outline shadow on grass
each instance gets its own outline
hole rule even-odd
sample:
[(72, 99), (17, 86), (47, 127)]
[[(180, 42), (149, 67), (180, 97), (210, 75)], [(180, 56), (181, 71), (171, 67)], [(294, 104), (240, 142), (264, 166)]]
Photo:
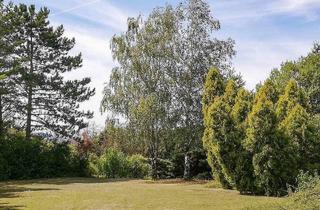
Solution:
[(9, 203), (0, 203), (0, 209), (3, 210), (22, 210), (26, 207), (25, 206), (19, 205), (9, 205)]
[(17, 194), (24, 192), (42, 191), (56, 190), (60, 190), (59, 189), (53, 188), (34, 188), (22, 187), (14, 185), (3, 185), (1, 186), (0, 187), (0, 199), (3, 198), (12, 198), (19, 197), (19, 195)]
[[(16, 198), (20, 196), (20, 193), (26, 192), (45, 191), (58, 190), (60, 189), (52, 188), (32, 188), (19, 186), (15, 184), (0, 183), (0, 202), (2, 200), (1, 199)], [(0, 203), (0, 209), (3, 210), (18, 210), (26, 208), (24, 207), (26, 206), (18, 205), (12, 205), (7, 202), (1, 202)]]
[[(136, 180), (134, 179), (128, 179), (126, 178), (116, 179), (96, 178), (54, 178), (50, 179), (40, 179), (30, 180), (12, 181), (4, 182), (0, 183), (0, 188), (1, 190), (2, 186), (11, 185), (20, 186), (18, 185), (38, 184), (59, 185), (78, 184), (90, 184), (103, 183), (122, 182)], [(1, 192), (0, 195), (1, 197)]]

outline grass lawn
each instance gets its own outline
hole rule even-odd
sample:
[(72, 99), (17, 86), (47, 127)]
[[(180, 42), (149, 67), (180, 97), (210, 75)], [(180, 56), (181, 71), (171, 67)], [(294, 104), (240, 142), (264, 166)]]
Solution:
[(267, 205), (267, 204), (281, 202), (283, 199), (254, 196), (247, 196), (241, 195), (236, 191), (209, 188), (206, 183), (192, 182), (184, 182), (177, 180), (155, 182), (142, 180), (111, 180), (88, 178), (65, 178), (63, 179), (51, 179), (24, 181), (4, 182), (0, 183), (0, 209), (16, 210), (20, 209), (41, 210), (78, 210), (131, 209), (191, 209), (198, 210), (211, 209), (209, 210), (244, 209)]

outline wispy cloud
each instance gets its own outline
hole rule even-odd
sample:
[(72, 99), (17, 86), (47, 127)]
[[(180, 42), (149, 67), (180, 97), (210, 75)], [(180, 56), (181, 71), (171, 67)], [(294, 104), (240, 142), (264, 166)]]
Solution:
[(241, 25), (251, 23), (258, 21), (263, 18), (268, 18), (280, 15), (293, 16), (297, 16), (305, 18), (305, 20), (310, 21), (314, 21), (320, 17), (320, 0), (271, 0), (267, 1), (259, 0), (233, 0), (227, 1), (223, 0), (219, 0), (211, 3), (212, 8), (214, 8), (214, 12), (227, 24), (239, 24)]
[(318, 0), (279, 0), (275, 2), (274, 1), (273, 6), (276, 12), (293, 12), (302, 11), (313, 10), (320, 7), (320, 1)]
[(102, 1), (100, 0), (95, 0), (93, 1), (86, 2), (84, 3), (79, 5), (66, 9), (63, 10), (53, 14), (51, 14), (51, 16), (55, 16), (70, 12), (77, 9), (88, 6), (89, 5)]
[(74, 19), (78, 19), (78, 22), (85, 21), (99, 25), (107, 28), (111, 28), (113, 30), (124, 30), (125, 28), (128, 16), (135, 14), (131, 11), (124, 10), (119, 8), (115, 6), (109, 1), (95, 0), (91, 1), (75, 0), (71, 0), (66, 4), (57, 4), (50, 1), (51, 5), (48, 6), (54, 9), (55, 12), (51, 15), (52, 18), (57, 19), (64, 16), (65, 14), (74, 18)]
[(288, 15), (304, 17), (307, 21), (313, 21), (318, 20), (320, 16), (319, 17), (320, 1), (318, 0), (280, 0), (272, 3), (269, 8), (273, 13), (280, 14), (288, 14)]

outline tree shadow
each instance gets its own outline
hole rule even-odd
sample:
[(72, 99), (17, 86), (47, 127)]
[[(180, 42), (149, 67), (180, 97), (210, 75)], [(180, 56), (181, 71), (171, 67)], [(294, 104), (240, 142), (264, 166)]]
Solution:
[(9, 203), (0, 203), (0, 209), (3, 210), (23, 210), (21, 209), (25, 208), (25, 206), (19, 205), (9, 205)]
[(18, 193), (26, 192), (41, 191), (58, 190), (60, 189), (54, 188), (33, 188), (23, 187), (15, 185), (3, 185), (1, 186), (0, 187), (0, 199), (3, 198), (14, 198), (19, 196)]
[[(20, 186), (13, 184), (7, 184), (1, 183), (0, 185), (0, 201), (1, 201), (1, 199), (5, 199), (16, 198), (20, 196), (20, 193), (26, 192), (43, 191), (56, 190), (60, 190), (56, 188), (31, 188)], [(11, 204), (7, 202), (0, 202), (0, 208), (2, 210), (20, 210), (25, 208), (27, 206), (19, 205), (11, 205)]]
[[(33, 184), (39, 184), (56, 185), (60, 185), (79, 184), (93, 184), (104, 183), (121, 182), (133, 180), (136, 180), (134, 179), (122, 178), (116, 179), (96, 178), (54, 178), (52, 179), (38, 179), (32, 180), (14, 181), (10, 181), (2, 183), (0, 183), (0, 188), (1, 190), (1, 186), (6, 185), (16, 185), (14, 186)], [(33, 188), (31, 189), (35, 189), (37, 188)], [(51, 189), (53, 188), (48, 188)], [(1, 197), (1, 193), (0, 195)]]

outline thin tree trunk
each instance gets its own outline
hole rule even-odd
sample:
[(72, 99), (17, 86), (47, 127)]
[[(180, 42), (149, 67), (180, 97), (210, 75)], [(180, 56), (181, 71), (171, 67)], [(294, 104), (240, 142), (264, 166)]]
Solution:
[(190, 155), (187, 151), (184, 156), (184, 179), (189, 179), (191, 178), (190, 174), (191, 164)]
[(34, 70), (33, 61), (33, 48), (32, 35), (30, 38), (30, 65), (29, 80), (27, 84), (28, 84), (28, 88), (27, 95), (28, 93), (27, 111), (27, 115), (26, 132), (26, 140), (30, 140), (31, 138), (31, 132), (32, 114), (32, 96), (33, 92), (32, 85), (32, 75)]
[(30, 140), (31, 138), (31, 126), (32, 110), (32, 87), (30, 86), (28, 91), (28, 95), (27, 112), (27, 116), (26, 133), (26, 140)]

